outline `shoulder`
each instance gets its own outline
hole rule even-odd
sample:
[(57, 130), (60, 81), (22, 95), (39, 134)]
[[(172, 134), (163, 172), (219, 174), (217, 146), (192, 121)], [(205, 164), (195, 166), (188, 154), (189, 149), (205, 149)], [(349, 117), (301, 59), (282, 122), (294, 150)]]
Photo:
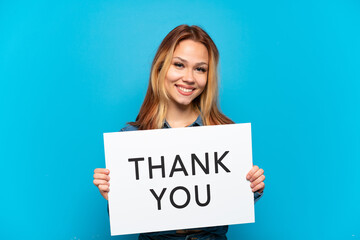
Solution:
[(127, 125), (121, 129), (120, 132), (125, 131), (134, 131), (138, 130), (138, 127), (130, 125)]

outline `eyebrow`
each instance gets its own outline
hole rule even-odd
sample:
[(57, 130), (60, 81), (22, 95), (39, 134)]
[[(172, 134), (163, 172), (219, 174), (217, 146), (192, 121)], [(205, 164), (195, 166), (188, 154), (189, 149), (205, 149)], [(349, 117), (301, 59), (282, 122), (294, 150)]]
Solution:
[[(188, 61), (180, 57), (173, 57), (176, 58), (186, 63), (188, 62)], [(202, 64), (209, 65), (205, 62), (198, 62), (200, 63), (196, 63), (196, 65), (204, 65)]]

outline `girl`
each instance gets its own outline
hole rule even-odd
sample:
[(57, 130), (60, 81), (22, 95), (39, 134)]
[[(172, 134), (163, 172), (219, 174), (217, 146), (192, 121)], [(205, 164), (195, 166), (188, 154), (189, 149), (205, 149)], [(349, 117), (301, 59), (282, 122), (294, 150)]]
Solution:
[[(164, 38), (155, 56), (152, 64), (148, 89), (145, 98), (135, 122), (131, 122), (120, 131), (127, 131), (179, 127), (192, 127), (206, 125), (230, 124), (234, 122), (220, 112), (217, 102), (218, 96), (218, 80), (217, 67), (219, 59), (219, 54), (217, 48), (211, 38), (204, 30), (197, 26), (180, 25), (174, 29)], [(227, 226), (219, 226), (196, 229), (140, 234), (138, 239), (199, 239), (226, 239)], [(264, 188), (264, 171), (254, 165), (247, 175), (256, 202), (262, 196)], [(108, 200), (109, 184), (109, 169), (96, 168), (94, 176), (94, 183), (104, 198)]]

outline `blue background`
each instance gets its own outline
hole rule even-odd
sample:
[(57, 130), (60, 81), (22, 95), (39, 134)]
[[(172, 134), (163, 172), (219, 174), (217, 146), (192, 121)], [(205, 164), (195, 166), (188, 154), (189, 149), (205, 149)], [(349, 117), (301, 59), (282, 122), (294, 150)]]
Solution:
[(254, 163), (265, 169), (266, 181), (265, 195), (256, 205), (256, 223), (230, 226), (229, 239), (360, 239), (359, 177), (360, 173), (360, 112), (360, 2), (355, 0), (328, 1), (184, 1), (33, 1), (0, 1), (0, 148), (1, 172), (0, 239), (136, 239), (136, 235), (111, 237), (105, 202), (92, 182), (93, 168), (105, 166), (102, 132), (118, 131), (127, 122), (135, 119), (146, 91), (151, 61), (160, 42), (171, 29), (180, 24), (196, 24), (204, 28), (217, 44), (221, 56), (220, 69), (221, 83), (220, 94), (222, 111), (238, 123), (251, 122), (253, 129), (253, 147)]

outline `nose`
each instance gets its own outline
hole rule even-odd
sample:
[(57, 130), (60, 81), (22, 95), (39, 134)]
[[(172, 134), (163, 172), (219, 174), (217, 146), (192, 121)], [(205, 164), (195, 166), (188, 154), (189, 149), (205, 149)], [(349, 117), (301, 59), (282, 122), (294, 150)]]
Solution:
[(187, 69), (184, 74), (183, 79), (184, 82), (190, 83), (194, 83), (195, 79), (194, 80), (194, 75), (192, 69)]

